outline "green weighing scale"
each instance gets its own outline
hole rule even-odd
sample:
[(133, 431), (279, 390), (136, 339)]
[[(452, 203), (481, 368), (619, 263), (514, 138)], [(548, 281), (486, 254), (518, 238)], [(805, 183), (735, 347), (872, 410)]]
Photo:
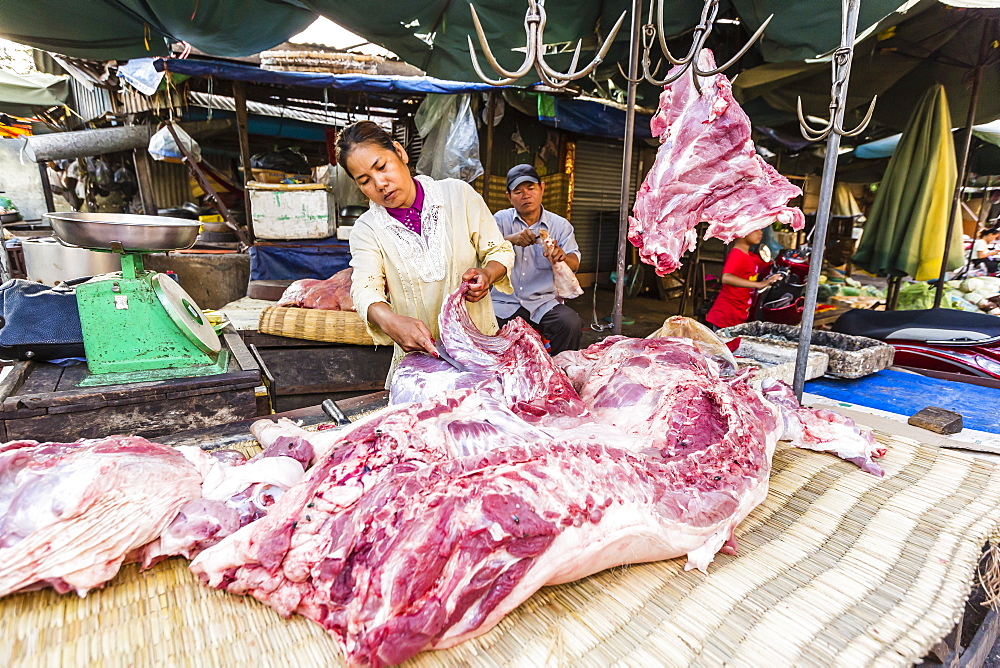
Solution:
[(48, 213), (55, 237), (64, 245), (97, 251), (119, 253), (122, 271), (94, 277), (75, 287), (89, 373), (78, 385), (95, 386), (222, 374), (228, 370), (229, 352), (223, 348), (219, 337), (201, 310), (172, 277), (144, 269), (143, 254), (184, 249), (194, 245), (200, 225), (197, 221), (155, 216), (126, 214), (70, 213)]

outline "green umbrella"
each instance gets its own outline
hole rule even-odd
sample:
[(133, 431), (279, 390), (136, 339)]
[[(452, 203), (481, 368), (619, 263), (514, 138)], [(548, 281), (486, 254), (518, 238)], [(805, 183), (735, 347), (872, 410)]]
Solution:
[[(953, 195), (957, 174), (955, 150), (951, 132), (951, 118), (944, 86), (937, 84), (926, 91), (909, 119), (900, 142), (890, 161), (867, 220), (859, 248), (853, 259), (855, 265), (872, 273), (897, 277), (908, 275), (920, 281), (938, 277), (953, 201)], [(963, 264), (961, 230), (956, 226), (952, 232), (948, 262), (948, 269), (956, 269)]]

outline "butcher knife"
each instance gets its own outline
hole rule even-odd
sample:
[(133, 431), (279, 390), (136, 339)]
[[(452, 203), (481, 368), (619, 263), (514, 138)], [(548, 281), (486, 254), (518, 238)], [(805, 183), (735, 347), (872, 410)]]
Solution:
[(465, 372), (466, 368), (451, 356), (440, 341), (435, 341), (435, 348), (438, 354), (439, 358), (446, 362), (460, 372)]
[(327, 399), (322, 402), (321, 407), (326, 415), (339, 426), (344, 426), (352, 423), (346, 416), (335, 402), (331, 399)]

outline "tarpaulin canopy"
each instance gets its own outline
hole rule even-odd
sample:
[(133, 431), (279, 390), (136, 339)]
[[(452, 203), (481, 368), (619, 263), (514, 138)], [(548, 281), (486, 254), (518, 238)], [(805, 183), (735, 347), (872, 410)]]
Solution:
[[(951, 134), (949, 105), (943, 85), (938, 84), (927, 90), (909, 119), (901, 141), (891, 159), (872, 206), (858, 250), (853, 259), (855, 265), (872, 273), (894, 276), (909, 275), (920, 281), (938, 277), (946, 235), (952, 210), (957, 171), (954, 144)], [(952, 229), (948, 269), (958, 268), (963, 262), (960, 226)]]
[(157, 59), (154, 63), (155, 69), (192, 76), (212, 76), (222, 79), (267, 84), (298, 86), (313, 88), (329, 88), (352, 91), (375, 93), (446, 93), (457, 93), (496, 90), (494, 86), (482, 83), (443, 80), (432, 77), (346, 74), (328, 74), (275, 71), (264, 70), (255, 66), (219, 61), (164, 59)]
[(35, 108), (48, 108), (66, 103), (69, 95), (68, 77), (38, 73), (23, 75), (16, 74), (8, 70), (0, 69), (0, 112), (20, 116), (33, 116)]
[(315, 13), (293, 0), (109, 0), (98, 2), (85, 0), (0, 0), (0, 36), (13, 41), (60, 54), (92, 60), (119, 60), (168, 54), (167, 42), (185, 41), (205, 52), (223, 56), (245, 56), (272, 47), (306, 28), (315, 18)]
[[(567, 131), (585, 135), (620, 139), (624, 135), (626, 116), (624, 108), (610, 105), (592, 99), (568, 99), (556, 98), (555, 103), (555, 116), (551, 118), (540, 118), (541, 122)], [(650, 114), (636, 113), (634, 134), (636, 138), (651, 138), (650, 122), (652, 117)]]
[[(855, 146), (854, 156), (863, 159), (877, 159), (891, 156), (902, 139), (902, 133), (900, 133), (874, 141)], [(991, 123), (973, 126), (973, 135), (977, 138), (996, 146), (1000, 146), (1000, 119)]]
[[(971, 0), (920, 0), (904, 15), (892, 15), (856, 45), (848, 92), (848, 107), (856, 117), (845, 120), (844, 127), (853, 127), (874, 96), (880, 96), (873, 118), (884, 126), (900, 129), (924, 92), (937, 82), (945, 86), (952, 111), (951, 127), (963, 127), (969, 103), (971, 73), (980, 58), (984, 31), (987, 31), (985, 62), (975, 122), (984, 123), (1000, 118), (1000, 50), (996, 41), (1000, 36), (1000, 0), (982, 0), (973, 8), (951, 6), (959, 4), (970, 4)], [(802, 62), (766, 64), (741, 72), (732, 87), (741, 103), (760, 98), (775, 109), (793, 113), (800, 96), (805, 113), (825, 117), (829, 112), (831, 78), (829, 62)]]
[[(185, 41), (209, 55), (245, 56), (276, 46), (308, 25), (319, 14), (385, 48), (432, 75), (451, 80), (478, 81), (471, 63), (466, 37), (474, 32), (468, 3), (437, 0), (402, 2), (395, 0), (117, 0), (102, 2), (83, 0), (0, 0), (0, 36), (45, 50), (95, 60), (125, 59), (165, 54), (164, 41)], [(841, 0), (721, 0), (720, 16), (740, 17), (740, 24), (718, 24), (708, 44), (724, 55), (734, 52), (771, 13), (775, 16), (749, 59), (769, 62), (809, 58), (836, 48), (840, 39)], [(632, 7), (630, 0), (564, 0), (546, 5), (545, 41), (548, 61), (557, 68), (567, 68), (576, 39), (585, 40), (581, 59), (592, 58), (598, 44), (597, 36), (604, 36), (622, 12)], [(494, 53), (503, 66), (514, 67), (523, 60), (525, 2), (474, 1), (475, 7)], [(703, 6), (702, 0), (668, 0), (664, 20), (667, 37), (679, 37), (674, 48), (684, 54)], [(616, 65), (627, 63), (629, 34), (623, 27), (596, 78), (601, 82), (614, 77), (620, 86), (625, 85)], [(903, 0), (866, 0), (861, 7), (860, 26), (871, 26), (903, 4)], [(530, 74), (521, 83), (534, 83)]]

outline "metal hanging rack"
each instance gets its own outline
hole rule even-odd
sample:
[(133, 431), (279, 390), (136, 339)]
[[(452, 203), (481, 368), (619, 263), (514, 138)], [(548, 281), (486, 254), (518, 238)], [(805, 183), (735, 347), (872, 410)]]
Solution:
[(528, 0), (529, 7), (525, 15), (524, 26), (526, 37), (526, 53), (523, 63), (515, 70), (508, 70), (502, 67), (494, 56), (474, 7), (470, 2), (470, 8), (474, 25), (480, 45), (489, 64), (502, 79), (491, 79), (485, 75), (479, 64), (476, 50), (471, 35), (467, 37), (472, 63), (477, 75), (486, 83), (499, 86), (512, 84), (525, 75), (533, 68), (545, 85), (557, 89), (566, 87), (570, 82), (590, 75), (603, 60), (611, 46), (628, 12), (623, 11), (593, 60), (584, 68), (577, 70), (583, 40), (578, 40), (568, 72), (559, 72), (545, 62), (545, 50), (544, 31), (547, 19), (543, 0)]
[(833, 82), (830, 109), (830, 117), (823, 127), (817, 129), (809, 125), (803, 115), (800, 98), (797, 105), (801, 133), (808, 141), (817, 141), (825, 138), (827, 142), (820, 192), (813, 235), (813, 242), (797, 351), (793, 388), (796, 396), (801, 402), (804, 385), (818, 293), (819, 279), (821, 273), (832, 200), (841, 136), (857, 136), (866, 128), (872, 116), (875, 104), (873, 100), (862, 123), (855, 130), (845, 131), (843, 125), (854, 43), (856, 39), (860, 0), (842, 0), (842, 22), (841, 45), (833, 54)]
[[(642, 60), (643, 78), (647, 82), (657, 86), (663, 86), (677, 80), (690, 70), (695, 76), (695, 84), (698, 85), (698, 77), (712, 76), (722, 72), (736, 63), (762, 34), (773, 17), (773, 13), (766, 19), (743, 47), (728, 62), (709, 70), (700, 70), (699, 57), (713, 29), (719, 10), (719, 0), (706, 0), (701, 15), (700, 22), (693, 30), (692, 46), (683, 58), (675, 58), (666, 44), (666, 35), (663, 24), (664, 8), (664, 0), (654, 1), (650, 5), (647, 23), (642, 28), (643, 34), (642, 38), (643, 48)], [(653, 45), (657, 39), (663, 55), (671, 64), (682, 68), (660, 80), (655, 78), (663, 59), (658, 60), (656, 67), (650, 70), (651, 60), (650, 55)], [(653, 24), (655, 6), (656, 24)]]
[[(683, 58), (675, 58), (667, 46), (663, 26), (664, 0), (652, 1), (647, 24), (641, 25), (642, 0), (632, 0), (632, 14), (628, 73), (621, 72), (628, 81), (617, 259), (615, 293), (612, 320), (613, 334), (621, 334), (631, 175), (636, 93), (637, 84), (644, 80), (659, 86), (669, 83), (690, 71), (697, 87), (699, 76), (710, 76), (720, 73), (735, 63), (762, 34), (773, 16), (769, 16), (737, 54), (724, 64), (710, 70), (701, 70), (698, 62), (718, 15), (719, 0), (705, 0), (700, 22), (695, 28), (692, 46)], [(525, 75), (534, 67), (543, 82), (553, 88), (563, 88), (571, 81), (587, 76), (602, 62), (627, 13), (622, 13), (592, 62), (585, 68), (576, 70), (582, 44), (579, 40), (568, 72), (557, 72), (544, 62), (544, 29), (546, 20), (543, 0), (528, 0), (529, 6), (524, 22), (526, 37), (526, 56), (520, 67), (513, 71), (502, 68), (494, 57), (474, 8), (470, 3), (475, 30), (487, 61), (502, 78), (490, 80), (480, 68), (471, 35), (468, 39), (473, 65), (480, 79), (489, 84), (499, 86), (512, 84)], [(654, 78), (659, 66), (650, 72), (650, 52), (657, 36), (665, 58), (680, 69), (661, 81)], [(643, 76), (639, 77), (640, 43), (643, 47)], [(654, 3), (656, 7), (656, 24), (653, 23)]]

